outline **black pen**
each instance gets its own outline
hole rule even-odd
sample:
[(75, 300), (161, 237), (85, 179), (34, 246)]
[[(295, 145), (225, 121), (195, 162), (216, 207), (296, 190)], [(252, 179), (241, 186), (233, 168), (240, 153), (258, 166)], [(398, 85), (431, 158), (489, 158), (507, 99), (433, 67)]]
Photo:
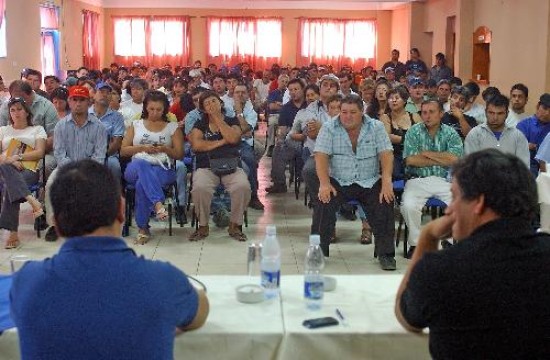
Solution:
[(342, 325), (347, 326), (347, 322), (341, 311), (337, 308), (336, 310), (336, 314), (339, 319), (341, 320), (342, 324)]

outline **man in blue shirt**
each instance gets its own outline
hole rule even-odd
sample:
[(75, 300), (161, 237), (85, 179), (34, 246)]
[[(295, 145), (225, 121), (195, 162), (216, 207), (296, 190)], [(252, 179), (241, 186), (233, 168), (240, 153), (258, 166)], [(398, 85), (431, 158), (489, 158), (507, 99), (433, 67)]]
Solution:
[(318, 193), (319, 209), (314, 214), (312, 225), (312, 233), (318, 233), (321, 237), (321, 247), (325, 256), (329, 256), (329, 245), (336, 221), (336, 212), (342, 203), (350, 199), (357, 199), (369, 215), (369, 220), (374, 233), (376, 250), (382, 270), (395, 270), (394, 223), (393, 207), (394, 197), (392, 182), (393, 160), (393, 147), (382, 123), (363, 115), (363, 101), (359, 96), (351, 95), (342, 100), (340, 115), (322, 126), (315, 144), (315, 162), (320, 185)]
[(536, 177), (539, 171), (539, 162), (535, 159), (537, 152), (545, 137), (550, 131), (550, 93), (545, 93), (540, 98), (536, 108), (536, 113), (532, 116), (525, 119), (518, 123), (517, 128), (524, 134), (528, 141), (530, 153), (530, 169), (532, 174)]
[(290, 101), (284, 104), (279, 115), (278, 124), (278, 133), (275, 147), (273, 152), (271, 176), (273, 186), (266, 188), (266, 192), (271, 193), (283, 193), (287, 191), (285, 170), (287, 163), (293, 159), (297, 162), (297, 169), (299, 175), (303, 167), (303, 162), (301, 153), (302, 149), (301, 143), (286, 137), (290, 129), (299, 110), (306, 108), (305, 95), (304, 90), (305, 84), (301, 79), (295, 78), (288, 83), (288, 88), (290, 96)]
[(96, 92), (94, 96), (94, 103), (89, 109), (89, 114), (92, 114), (96, 116), (106, 128), (108, 142), (106, 164), (112, 172), (115, 179), (122, 179), (121, 168), (119, 158), (119, 153), (122, 141), (125, 131), (124, 119), (121, 113), (112, 110), (109, 107), (111, 100), (112, 87), (107, 82), (101, 82), (96, 85)]
[(57, 255), (42, 261), (31, 261), (14, 275), (10, 296), (12, 318), (18, 329), (22, 359), (173, 359), (174, 333), (179, 330), (191, 330), (203, 325), (208, 314), (208, 301), (204, 291), (196, 290), (189, 282), (184, 273), (168, 263), (148, 260), (135, 254), (119, 236), (124, 219), (125, 208), (120, 183), (105, 166), (90, 159), (70, 163), (59, 170), (51, 189), (51, 199), (55, 214), (56, 228), (60, 236), (68, 238)]
[(270, 92), (267, 99), (268, 105), (268, 125), (267, 142), (268, 152), (267, 156), (271, 156), (275, 143), (275, 137), (277, 130), (278, 120), (279, 114), (283, 105), (283, 99), (286, 88), (289, 81), (288, 75), (282, 75), (278, 76), (278, 88)]
[[(72, 112), (56, 124), (54, 132), (54, 154), (58, 168), (71, 162), (86, 159), (92, 159), (104, 165), (107, 149), (107, 132), (105, 128), (96, 116), (88, 113), (90, 102), (90, 95), (88, 89), (82, 86), (74, 86), (69, 89), (69, 105)], [(45, 205), (48, 224), (52, 225), (52, 211), (49, 190), (55, 178), (57, 169), (51, 173), (45, 186)], [(58, 240), (53, 226), (47, 230), (45, 237), (45, 241), (53, 241)]]

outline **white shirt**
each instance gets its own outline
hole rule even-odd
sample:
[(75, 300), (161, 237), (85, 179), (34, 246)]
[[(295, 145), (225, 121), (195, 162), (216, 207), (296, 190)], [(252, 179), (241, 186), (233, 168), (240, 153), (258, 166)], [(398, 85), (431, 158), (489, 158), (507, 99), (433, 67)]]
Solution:
[(256, 94), (256, 102), (265, 102), (269, 94), (269, 90), (270, 82), (266, 84), (264, 84), (262, 79), (255, 79), (253, 83), (253, 89), (255, 90)]
[(517, 124), (528, 116), (526, 112), (524, 112), (521, 114), (516, 113), (513, 109), (510, 108), (509, 111), (508, 116), (506, 119), (505, 123), (507, 127), (516, 127)]
[(0, 127), (0, 138), (2, 149), (2, 155), (5, 155), (8, 147), (12, 139), (16, 139), (34, 149), (36, 146), (36, 139), (47, 139), (47, 134), (42, 126), (29, 126), (23, 129), (14, 129), (12, 125)]
[(139, 104), (136, 103), (132, 100), (128, 100), (130, 101), (122, 102), (119, 111), (123, 116), (126, 129), (131, 125), (134, 120), (141, 119), (143, 108), (143, 103)]

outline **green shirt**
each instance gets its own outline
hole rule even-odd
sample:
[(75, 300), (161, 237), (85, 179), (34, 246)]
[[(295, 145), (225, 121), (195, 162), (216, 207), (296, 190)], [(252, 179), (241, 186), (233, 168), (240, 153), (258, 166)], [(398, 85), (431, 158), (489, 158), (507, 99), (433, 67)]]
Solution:
[[(447, 152), (459, 157), (463, 155), (463, 144), (461, 139), (457, 132), (451, 127), (444, 124), (441, 124), (434, 137), (430, 135), (424, 123), (419, 123), (412, 126), (407, 132), (405, 136), (403, 158), (405, 159), (410, 156), (417, 155), (424, 151), (443, 152)], [(435, 166), (419, 167), (406, 166), (406, 173), (412, 175), (422, 177), (435, 176), (447, 178), (449, 168), (444, 166), (434, 165)]]

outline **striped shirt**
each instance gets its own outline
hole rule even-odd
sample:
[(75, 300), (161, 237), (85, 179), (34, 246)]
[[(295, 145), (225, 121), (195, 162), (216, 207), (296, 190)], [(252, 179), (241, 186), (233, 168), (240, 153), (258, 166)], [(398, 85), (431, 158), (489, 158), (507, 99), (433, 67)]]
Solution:
[(69, 114), (58, 122), (55, 128), (54, 135), (54, 156), (57, 162), (58, 167), (62, 166), (70, 162), (85, 159), (91, 159), (103, 164), (105, 160), (107, 148), (107, 132), (105, 127), (95, 115), (89, 113), (85, 123), (80, 128), (73, 119), (72, 114)]
[[(430, 135), (424, 123), (419, 123), (412, 126), (407, 132), (405, 136), (403, 158), (405, 159), (410, 156), (417, 155), (425, 151), (442, 152), (448, 152), (458, 157), (463, 156), (463, 146), (461, 138), (453, 128), (445, 124), (441, 124), (434, 137)], [(447, 178), (449, 168), (437, 165), (422, 167), (416, 167), (406, 166), (406, 174), (423, 177), (435, 176)]]
[(382, 123), (367, 116), (363, 115), (362, 125), (357, 142), (356, 151), (353, 151), (352, 144), (347, 131), (342, 125), (338, 117), (331, 121), (325, 122), (321, 128), (315, 146), (315, 151), (329, 155), (330, 163), (330, 176), (336, 180), (342, 186), (348, 186), (355, 183), (364, 188), (370, 188), (380, 179), (380, 168), (379, 153), (386, 151), (394, 151), (388, 135)]

